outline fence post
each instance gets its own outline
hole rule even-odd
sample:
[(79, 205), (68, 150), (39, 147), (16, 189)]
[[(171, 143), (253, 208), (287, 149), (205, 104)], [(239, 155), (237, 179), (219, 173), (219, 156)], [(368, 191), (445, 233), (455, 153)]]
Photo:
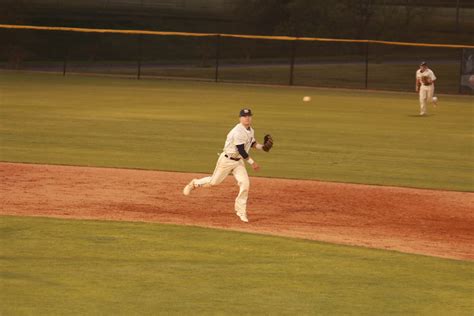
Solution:
[(216, 47), (215, 64), (215, 82), (218, 82), (219, 78), (219, 68), (220, 50), (220, 34), (216, 35)]
[(464, 57), (465, 49), (463, 48), (461, 48), (460, 60), (459, 73), (459, 82), (458, 93), (461, 94), (462, 94), (462, 81), (464, 66), (463, 68)]
[(290, 69), (289, 80), (289, 84), (291, 87), (294, 83), (294, 69), (296, 50), (296, 40), (293, 40), (291, 43), (290, 63)]
[(368, 83), (369, 65), (369, 43), (367, 40), (365, 50), (365, 89), (369, 88), (368, 87)]
[(65, 47), (64, 54), (63, 67), (62, 71), (63, 77), (66, 76), (67, 65), (69, 50), (68, 46), (68, 42), (66, 39), (65, 44), (66, 45)]
[(142, 55), (142, 39), (143, 35), (140, 34), (138, 38), (137, 58), (137, 80), (140, 80), (141, 76)]

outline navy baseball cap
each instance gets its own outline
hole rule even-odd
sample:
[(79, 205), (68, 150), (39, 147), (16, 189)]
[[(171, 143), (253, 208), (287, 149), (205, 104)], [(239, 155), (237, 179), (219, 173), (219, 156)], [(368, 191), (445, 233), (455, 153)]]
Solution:
[(420, 66), (426, 66), (427, 64), (427, 62), (426, 61), (422, 61), (420, 64)]
[(246, 108), (242, 109), (241, 108), (239, 116), (241, 117), (246, 116), (252, 116), (252, 111), (250, 109)]

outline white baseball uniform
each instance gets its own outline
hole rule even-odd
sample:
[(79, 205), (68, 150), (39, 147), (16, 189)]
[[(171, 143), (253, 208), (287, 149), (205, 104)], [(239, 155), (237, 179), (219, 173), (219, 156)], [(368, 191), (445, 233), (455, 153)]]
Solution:
[(205, 177), (200, 179), (194, 180), (194, 187), (209, 187), (220, 184), (229, 174), (233, 174), (240, 188), (239, 193), (235, 201), (235, 210), (237, 214), (246, 214), (246, 210), (249, 187), (249, 177), (242, 156), (240, 155), (236, 146), (239, 145), (244, 144), (244, 148), (247, 154), (250, 150), (253, 142), (255, 142), (254, 131), (250, 126), (248, 130), (240, 122), (228, 134), (225, 143), (223, 151), (219, 156), (215, 169), (212, 176)]
[[(426, 104), (427, 106), (427, 102), (433, 102), (434, 90), (434, 82), (437, 78), (431, 69), (427, 69), (421, 73), (421, 69), (417, 69), (416, 76), (417, 82), (421, 83), (419, 90), (420, 111), (420, 115), (425, 115), (427, 111)], [(424, 84), (421, 77), (428, 77), (432, 80), (430, 84)]]

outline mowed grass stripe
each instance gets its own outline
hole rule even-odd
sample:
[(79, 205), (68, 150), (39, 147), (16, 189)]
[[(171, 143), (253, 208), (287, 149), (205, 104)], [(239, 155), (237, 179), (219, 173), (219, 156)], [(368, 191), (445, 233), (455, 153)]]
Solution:
[(128, 222), (76, 221), (41, 218), (2, 216), (0, 220), (0, 234), (2, 242), (1, 271), (1, 313), (5, 315), (40, 314), (108, 314), (268, 314), (355, 314), (359, 315), (404, 314), (472, 315), (474, 308), (472, 303), (474, 263), (347, 246), (339, 246), (316, 242), (192, 227)]
[[(254, 123), (257, 138), (261, 140), (266, 132), (274, 136), (276, 146), (269, 155), (261, 152), (252, 154), (262, 167), (260, 176), (294, 178), (467, 191), (473, 191), (474, 184), (471, 171), (474, 167), (472, 139), (473, 97), (441, 96), (438, 109), (430, 109), (431, 116), (424, 118), (417, 117), (418, 103), (417, 94), (279, 87), (253, 86), (177, 81), (141, 80), (75, 76), (69, 77), (41, 74), (19, 74), (3, 72), (0, 76), (1, 101), (0, 114), (2, 124), (0, 128), (2, 149), (0, 159), (4, 161), (152, 169), (212, 173), (217, 155), (222, 149), (226, 134), (236, 124), (238, 111), (246, 105), (255, 111)], [(308, 103), (302, 102), (303, 95), (310, 95), (313, 100)]]

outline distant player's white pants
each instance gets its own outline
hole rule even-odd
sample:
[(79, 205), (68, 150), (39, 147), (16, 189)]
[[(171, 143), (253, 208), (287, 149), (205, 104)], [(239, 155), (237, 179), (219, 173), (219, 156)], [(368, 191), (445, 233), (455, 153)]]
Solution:
[(433, 102), (434, 88), (434, 84), (432, 84), (428, 86), (424, 85), (421, 86), (419, 91), (420, 109), (420, 115), (425, 115), (427, 112), (427, 102)]
[(246, 214), (247, 203), (249, 187), (249, 179), (247, 171), (244, 164), (244, 160), (235, 161), (227, 158), (223, 152), (219, 157), (214, 172), (212, 176), (202, 178), (194, 181), (194, 187), (211, 187), (220, 184), (231, 172), (235, 178), (240, 189), (237, 197), (235, 201), (235, 212)]

